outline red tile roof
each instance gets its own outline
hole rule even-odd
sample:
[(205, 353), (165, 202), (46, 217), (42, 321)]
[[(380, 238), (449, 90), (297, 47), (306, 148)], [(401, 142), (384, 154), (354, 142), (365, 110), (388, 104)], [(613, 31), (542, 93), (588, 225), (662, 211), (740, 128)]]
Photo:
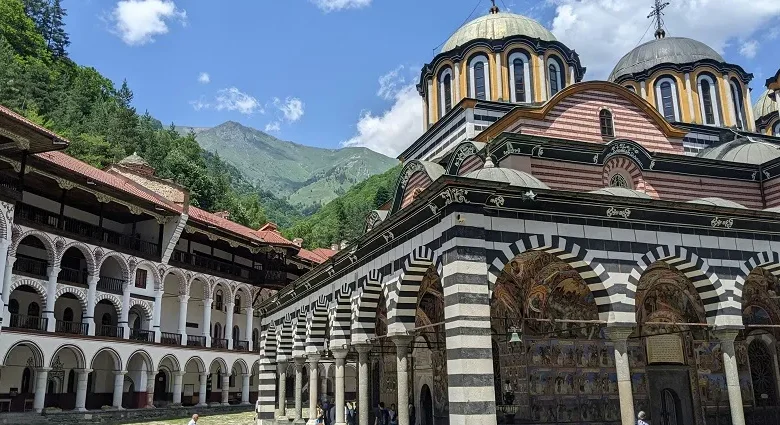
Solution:
[[(214, 214), (190, 205), (189, 212), (189, 218), (198, 221), (202, 223), (223, 229), (246, 238), (274, 245), (291, 246), (295, 246), (292, 242), (283, 237), (278, 231), (264, 230), (257, 230), (257, 231)], [(268, 228), (267, 224), (260, 229)]]
[(314, 254), (319, 256), (325, 259), (328, 259), (338, 253), (339, 251), (326, 248), (317, 248), (313, 250)]
[(317, 264), (320, 264), (326, 261), (328, 259), (322, 257), (318, 255), (313, 252), (303, 248), (301, 248), (297, 256), (303, 259), (310, 261)]
[(3, 115), (31, 128), (32, 129), (44, 135), (54, 139), (68, 143), (70, 143), (68, 140), (45, 128), (29, 120), (23, 116), (18, 114), (6, 107), (0, 105), (0, 115)]

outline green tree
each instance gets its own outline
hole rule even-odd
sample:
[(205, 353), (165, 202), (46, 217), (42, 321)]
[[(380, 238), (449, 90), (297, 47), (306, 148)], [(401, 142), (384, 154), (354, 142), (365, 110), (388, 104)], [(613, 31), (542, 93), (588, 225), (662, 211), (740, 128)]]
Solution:
[(63, 58), (67, 56), (67, 48), (70, 44), (69, 37), (64, 27), (64, 19), (67, 15), (66, 9), (62, 8), (60, 0), (54, 0), (50, 7), (48, 27), (48, 31), (45, 35), (47, 46), (55, 58)]
[(36, 56), (42, 59), (48, 59), (48, 54), (43, 36), (38, 31), (33, 21), (25, 14), (24, 5), (20, 0), (2, 0), (0, 3), (0, 35), (4, 36), (13, 47), (17, 54), (24, 56)]
[(122, 158), (124, 153), (118, 146), (113, 145), (101, 136), (86, 134), (82, 134), (70, 139), (72, 140), (65, 152), (70, 155), (98, 168), (103, 168), (116, 162)]
[(377, 209), (386, 203), (390, 199), (391, 193), (389, 188), (384, 186), (380, 186), (377, 190), (375, 194), (373, 199), (373, 203), (374, 209)]

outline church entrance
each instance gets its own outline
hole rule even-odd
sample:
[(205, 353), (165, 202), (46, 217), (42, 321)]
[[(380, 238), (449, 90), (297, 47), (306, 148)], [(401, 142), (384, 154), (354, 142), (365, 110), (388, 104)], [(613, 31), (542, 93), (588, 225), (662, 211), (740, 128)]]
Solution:
[(421, 409), (420, 416), (420, 425), (433, 425), (433, 402), (431, 393), (430, 389), (428, 385), (423, 385), (421, 392), (421, 398), (420, 403)]
[(662, 425), (682, 425), (695, 423), (691, 393), (689, 371), (688, 366), (653, 366), (648, 368), (648, 374), (651, 397), (650, 398), (650, 411), (646, 412), (649, 416), (650, 423)]

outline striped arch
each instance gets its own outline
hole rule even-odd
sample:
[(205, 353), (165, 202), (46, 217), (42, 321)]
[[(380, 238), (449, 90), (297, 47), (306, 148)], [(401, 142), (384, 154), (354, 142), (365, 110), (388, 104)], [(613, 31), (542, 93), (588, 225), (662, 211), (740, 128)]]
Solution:
[(543, 252), (553, 255), (577, 271), (592, 294), (601, 320), (609, 321), (634, 322), (633, 298), (627, 303), (622, 301), (626, 292), (625, 286), (617, 282), (613, 282), (603, 266), (597, 262), (589, 252), (578, 245), (562, 237), (555, 235), (524, 235), (520, 240), (504, 248), (488, 267), (489, 278), (493, 284), (506, 266), (516, 256), (529, 251)]
[(372, 270), (365, 278), (359, 293), (353, 298), (352, 313), (352, 328), (351, 333), (352, 343), (360, 343), (365, 342), (375, 337), (376, 327), (376, 318), (380, 296), (382, 292), (382, 274), (377, 270)]
[(115, 296), (115, 295), (103, 292), (97, 292), (95, 299), (96, 304), (103, 300), (108, 300), (116, 309), (117, 314), (120, 314), (122, 311), (122, 302), (119, 297)]
[(738, 319), (741, 326), (741, 311), (740, 307), (727, 306), (721, 307), (721, 302), (725, 300), (722, 282), (715, 274), (710, 272), (707, 264), (695, 254), (682, 247), (676, 246), (660, 246), (642, 256), (631, 272), (628, 278), (629, 283), (628, 288), (630, 294), (627, 301), (633, 305), (635, 301), (635, 295), (639, 285), (641, 277), (645, 270), (655, 263), (661, 261), (674, 268), (688, 279), (696, 289), (704, 307), (708, 324), (714, 324), (718, 317), (736, 316), (731, 319)]
[(147, 274), (152, 276), (154, 285), (154, 290), (161, 290), (161, 286), (162, 282), (159, 272), (155, 265), (151, 262), (147, 260), (140, 260), (135, 257), (130, 257), (127, 262), (128, 264), (128, 272), (130, 277), (134, 280), (136, 272), (139, 268), (143, 268), (148, 272)]
[(616, 155), (607, 160), (603, 167), (602, 178), (602, 183), (604, 187), (609, 187), (612, 176), (617, 173), (629, 178), (632, 185), (629, 189), (645, 192), (647, 188), (640, 168), (635, 161), (626, 156), (620, 155)]
[(733, 293), (734, 301), (741, 305), (745, 283), (749, 274), (756, 268), (762, 268), (776, 277), (780, 278), (780, 255), (776, 252), (761, 252), (751, 257), (740, 266), (740, 271), (735, 280), (735, 287)]
[(61, 264), (61, 261), (64, 255), (69, 249), (74, 248), (81, 252), (85, 259), (87, 264), (87, 269), (88, 275), (93, 276), (97, 275), (99, 271), (96, 267), (96, 262), (92, 250), (85, 244), (81, 242), (76, 241), (72, 241), (61, 248), (57, 255), (57, 260), (56, 264)]
[(446, 170), (448, 175), (463, 175), (471, 171), (481, 168), (484, 163), (484, 159), (477, 153), (486, 145), (483, 143), (468, 141), (463, 141), (454, 149), (447, 166)]
[(307, 349), (315, 350), (317, 353), (326, 350), (325, 343), (325, 339), (328, 315), (328, 298), (321, 294), (308, 319), (307, 327), (306, 342)]
[[(31, 236), (37, 238), (46, 247), (48, 266), (52, 267), (60, 264), (57, 262), (58, 256), (54, 243), (46, 233), (35, 230), (28, 230), (19, 234), (18, 238), (13, 238), (12, 244), (9, 248), (8, 253), (9, 256), (16, 256), (20, 242)], [(16, 230), (15, 226), (14, 230)]]
[(235, 302), (235, 298), (240, 295), (240, 300), (241, 304), (239, 307), (243, 312), (243, 309), (251, 305), (251, 291), (248, 286), (249, 285), (243, 284), (237, 284), (234, 289), (232, 296), (232, 301)]
[(266, 329), (261, 332), (260, 351), (260, 355), (261, 359), (269, 359), (270, 361), (275, 363), (276, 359), (278, 342), (276, 337), (277, 333), (276, 327), (271, 321), (266, 325)]
[(399, 333), (405, 333), (413, 329), (415, 324), (418, 293), (420, 285), (425, 274), (434, 262), (434, 252), (423, 245), (413, 250), (404, 261), (402, 272), (398, 278), (395, 290), (388, 299), (388, 334)]
[(305, 350), (306, 344), (307, 315), (304, 309), (298, 313), (295, 324), (293, 339), (293, 347), (292, 354), (294, 358), (302, 357), (306, 354)]
[(143, 312), (144, 316), (144, 320), (145, 320), (151, 323), (152, 319), (153, 312), (152, 311), (152, 307), (149, 302), (139, 299), (131, 297), (129, 303), (128, 310), (137, 305), (142, 312)]
[(423, 190), (434, 181), (438, 179), (441, 175), (445, 174), (444, 168), (440, 165), (433, 162), (416, 160), (406, 162), (399, 177), (396, 185), (391, 212), (396, 212), (413, 201), (418, 189)]
[(93, 252), (96, 263), (95, 268), (97, 276), (99, 275), (103, 265), (108, 258), (113, 258), (118, 263), (123, 274), (123, 280), (126, 282), (130, 280), (131, 272), (135, 273), (135, 268), (131, 269), (127, 259), (120, 253), (113, 251), (105, 253), (102, 249), (98, 248)]
[[(202, 297), (202, 299), (207, 299), (211, 298), (211, 283), (209, 279), (204, 275), (200, 273), (194, 273), (190, 278), (187, 284), (187, 294), (198, 297)], [(192, 286), (196, 280), (201, 282), (203, 288), (202, 293), (192, 293)]]
[(289, 360), (292, 355), (293, 345), (293, 324), (291, 321), (285, 320), (279, 328), (277, 332), (279, 337), (278, 344), (277, 361), (284, 361)]
[(189, 291), (188, 280), (182, 271), (174, 267), (170, 267), (162, 273), (162, 277), (161, 281), (164, 289), (165, 279), (170, 275), (172, 275), (178, 279), (179, 287), (179, 291), (178, 295), (189, 295)]
[[(35, 290), (41, 298), (42, 304), (45, 306), (47, 298), (47, 292), (45, 287), (40, 281), (33, 279), (19, 279), (11, 282), (9, 294), (13, 292), (13, 291), (21, 286), (29, 286)], [(50, 307), (53, 308), (53, 306)]]
[(79, 289), (74, 287), (64, 285), (59, 287), (55, 293), (55, 304), (56, 300), (66, 293), (73, 294), (80, 302), (83, 310), (86, 311), (87, 307), (87, 296), (85, 291)]
[(330, 349), (339, 348), (351, 342), (351, 298), (357, 283), (353, 280), (343, 283), (337, 294), (335, 294), (335, 305), (332, 309), (329, 323), (330, 329)]

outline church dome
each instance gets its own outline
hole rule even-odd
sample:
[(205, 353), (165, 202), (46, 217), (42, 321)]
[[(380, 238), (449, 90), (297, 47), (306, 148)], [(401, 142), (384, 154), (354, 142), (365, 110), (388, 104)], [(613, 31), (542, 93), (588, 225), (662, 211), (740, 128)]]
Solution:
[(614, 81), (622, 76), (640, 73), (662, 64), (672, 64), (679, 65), (697, 62), (703, 60), (710, 60), (722, 63), (725, 62), (722, 56), (704, 43), (689, 38), (677, 37), (668, 37), (653, 40), (638, 46), (620, 59), (607, 80)]
[(512, 186), (517, 186), (536, 189), (550, 189), (547, 185), (532, 175), (528, 173), (514, 169), (495, 167), (491, 159), (488, 158), (483, 168), (469, 172), (464, 177), (495, 182), (508, 183)]
[(703, 149), (697, 156), (701, 158), (711, 159), (750, 164), (761, 164), (774, 159), (780, 157), (780, 146), (767, 142), (755, 139), (751, 137), (741, 137), (732, 141), (723, 143)]
[(639, 191), (620, 187), (606, 187), (601, 189), (590, 191), (589, 193), (601, 195), (613, 196), (634, 198), (651, 199), (651, 196), (644, 192)]
[[(774, 112), (778, 111), (778, 102), (774, 99), (770, 97), (770, 91), (766, 90), (759, 98), (753, 107), (753, 115), (757, 120)], [(774, 96), (778, 96), (777, 94)]]
[(497, 40), (513, 36), (524, 36), (545, 41), (556, 41), (555, 36), (541, 24), (525, 16), (509, 13), (499, 12), (489, 14), (478, 18), (467, 23), (457, 30), (444, 44), (441, 51), (446, 52), (452, 50), (473, 40), (482, 39)]

